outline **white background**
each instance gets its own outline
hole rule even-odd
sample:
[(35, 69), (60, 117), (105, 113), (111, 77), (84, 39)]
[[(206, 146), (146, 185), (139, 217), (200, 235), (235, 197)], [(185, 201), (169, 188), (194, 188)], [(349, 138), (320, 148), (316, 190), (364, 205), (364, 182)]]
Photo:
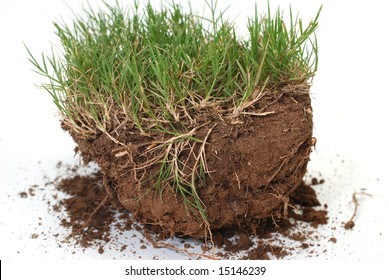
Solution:
[[(330, 225), (319, 229), (326, 252), (314, 257), (296, 252), (287, 258), (294, 259), (378, 260), (389, 259), (389, 231), (387, 226), (389, 210), (388, 162), (389, 154), (388, 122), (389, 118), (388, 55), (389, 2), (383, 0), (357, 1), (291, 0), (287, 1), (271, 1), (272, 8), (280, 5), (286, 12), (290, 3), (294, 11), (298, 11), (306, 24), (314, 15), (322, 3), (323, 9), (317, 34), (320, 46), (319, 53), (319, 70), (313, 82), (312, 92), (315, 128), (314, 133), (318, 141), (309, 166), (309, 174), (326, 179), (326, 183), (317, 188), (321, 201), (328, 204)], [(44, 80), (31, 71), (23, 41), (36, 56), (42, 51), (49, 51), (52, 43), (57, 44), (51, 21), (63, 16), (65, 20), (71, 19), (71, 9), (76, 12), (80, 11), (82, 1), (40, 0), (0, 0), (0, 259), (52, 259), (140, 259), (149, 259), (156, 256), (161, 259), (186, 259), (187, 256), (163, 249), (153, 250), (149, 245), (147, 250), (140, 250), (136, 238), (130, 241), (136, 253), (120, 254), (114, 249), (98, 255), (97, 250), (82, 251), (69, 247), (59, 248), (55, 239), (41, 235), (36, 239), (30, 239), (31, 234), (37, 231), (60, 232), (64, 230), (58, 224), (58, 220), (47, 212), (47, 206), (39, 199), (45, 195), (44, 190), (34, 199), (21, 199), (17, 194), (34, 184), (43, 184), (45, 175), (53, 179), (59, 171), (54, 167), (58, 161), (71, 165), (79, 161), (73, 154), (74, 144), (68, 135), (60, 129), (59, 119), (49, 94), (35, 86)], [(228, 15), (244, 28), (247, 15), (252, 15), (255, 2), (246, 0), (234, 1), (219, 1), (220, 9), (229, 5)], [(351, 199), (353, 193), (365, 189), (372, 197), (360, 196), (360, 206), (354, 230), (345, 232), (341, 223), (348, 220), (353, 210)], [(203, 1), (190, 1), (195, 10), (202, 11)], [(260, 11), (266, 11), (266, 1), (257, 1)], [(331, 236), (339, 239), (336, 244), (327, 241)], [(43, 218), (43, 227), (38, 227), (39, 217)], [(127, 242), (125, 237), (121, 242)]]

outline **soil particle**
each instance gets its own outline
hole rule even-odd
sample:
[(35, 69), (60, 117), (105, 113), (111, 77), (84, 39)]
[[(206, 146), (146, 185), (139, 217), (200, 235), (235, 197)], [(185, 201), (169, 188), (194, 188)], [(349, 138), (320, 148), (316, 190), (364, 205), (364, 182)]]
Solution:
[(252, 242), (248, 234), (240, 234), (238, 239), (236, 245), (239, 250), (245, 250), (249, 249), (252, 245)]
[(336, 243), (337, 241), (338, 240), (334, 237), (332, 237), (328, 240), (331, 242)]
[(28, 198), (26, 197), (30, 196), (32, 197), (36, 195), (35, 192), (38, 187), (38, 185), (31, 185), (33, 186), (29, 187), (27, 191), (19, 192), (19, 196), (22, 198)]
[(225, 250), (231, 253), (236, 253), (243, 250), (249, 250), (253, 243), (249, 235), (244, 233), (241, 233), (236, 236), (237, 240), (234, 242), (228, 242), (228, 239), (224, 241), (225, 246)]
[(352, 220), (349, 221), (344, 224), (344, 228), (347, 230), (349, 230), (353, 229), (355, 225), (354, 221), (350, 221)]
[(100, 254), (103, 254), (104, 253), (104, 249), (101, 245), (98, 250), (99, 255)]
[(20, 192), (19, 195), (21, 198), (27, 198), (28, 196), (27, 192)]
[(36, 239), (40, 236), (39, 235), (35, 233), (31, 235), (31, 239)]
[(282, 247), (268, 243), (263, 242), (259, 242), (258, 246), (253, 249), (249, 250), (246, 256), (245, 256), (241, 259), (256, 260), (268, 260), (272, 259), (268, 256), (271, 255), (277, 259), (280, 259), (288, 255), (287, 251), (285, 251)]
[(324, 184), (325, 182), (325, 180), (323, 179), (319, 179), (315, 177), (314, 176), (311, 180), (311, 183), (314, 187), (315, 185)]
[(309, 244), (304, 242), (303, 244), (302, 242), (300, 247), (303, 249), (306, 249), (310, 247), (310, 245)]
[(243, 259), (254, 260), (268, 260), (270, 259), (268, 255), (269, 247), (270, 246), (264, 246), (263, 242), (259, 244), (254, 248), (249, 251), (243, 258)]
[(120, 249), (121, 252), (125, 251), (127, 249), (127, 245), (122, 245)]
[(29, 195), (31, 196), (35, 196), (35, 191), (38, 186), (36, 185), (32, 185), (34, 186), (31, 186), (28, 190)]
[(315, 210), (314, 208), (310, 207), (305, 207), (302, 214), (298, 214), (294, 213), (292, 217), (301, 221), (309, 222), (314, 228), (318, 228), (319, 224), (320, 225), (326, 224), (328, 219), (327, 215), (327, 211), (323, 210)]

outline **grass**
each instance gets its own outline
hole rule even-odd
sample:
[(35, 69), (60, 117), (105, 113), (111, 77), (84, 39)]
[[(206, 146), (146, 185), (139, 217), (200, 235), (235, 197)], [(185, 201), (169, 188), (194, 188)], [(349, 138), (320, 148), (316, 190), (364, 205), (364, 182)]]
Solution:
[(70, 26), (58, 21), (54, 26), (61, 43), (61, 50), (35, 57), (28, 49), (30, 60), (36, 72), (49, 80), (43, 86), (51, 95), (68, 128), (81, 137), (92, 138), (101, 132), (120, 145), (125, 146), (115, 133), (122, 122), (126, 122), (134, 125), (140, 135), (157, 135), (156, 140), (146, 152), (148, 160), (133, 168), (138, 171), (158, 164), (159, 170), (142, 184), (153, 182), (153, 186), (160, 192), (168, 186), (181, 195), (188, 208), (197, 210), (204, 222), (207, 223), (206, 211), (196, 191), (196, 184), (204, 183), (207, 168), (205, 154), (205, 144), (211, 129), (201, 138), (195, 136), (198, 130), (207, 125), (207, 115), (216, 115), (238, 118), (246, 113), (251, 113), (253, 106), (265, 93), (289, 83), (304, 83), (314, 76), (317, 69), (318, 49), (315, 33), (320, 12), (306, 26), (289, 11), (290, 22), (284, 23), (282, 12), (278, 9), (273, 15), (268, 4), (267, 15), (260, 16), (256, 8), (254, 17), (248, 19), (247, 27), (250, 35), (242, 40), (238, 35), (234, 24), (225, 20), (224, 13), (218, 13), (214, 2), (207, 3), (212, 15), (209, 19), (195, 15), (190, 9), (187, 13), (178, 5), (173, 3), (156, 10), (149, 3), (143, 10), (135, 3), (132, 8), (124, 8), (118, 4), (96, 11), (89, 7), (83, 10), (83, 15), (77, 15)]

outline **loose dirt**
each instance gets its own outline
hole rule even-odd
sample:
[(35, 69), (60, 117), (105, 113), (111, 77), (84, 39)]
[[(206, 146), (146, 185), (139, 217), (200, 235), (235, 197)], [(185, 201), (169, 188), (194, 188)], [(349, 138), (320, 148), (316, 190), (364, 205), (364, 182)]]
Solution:
[[(71, 196), (58, 202), (53, 208), (59, 210), (62, 206), (66, 211), (67, 217), (61, 220), (61, 225), (72, 229), (69, 238), (74, 238), (81, 247), (88, 247), (95, 243), (108, 243), (110, 240), (111, 225), (117, 223), (116, 214), (120, 213), (120, 224), (116, 225), (122, 230), (131, 230), (132, 220), (129, 213), (124, 209), (118, 201), (115, 196), (111, 196), (107, 194), (103, 186), (103, 175), (99, 172), (88, 176), (76, 176), (72, 178), (67, 178), (60, 181), (57, 185), (57, 189)], [(99, 252), (103, 249), (100, 247)]]
[[(239, 227), (215, 230), (213, 234), (213, 244), (208, 242), (200, 246), (202, 250), (185, 238), (182, 239), (182, 248), (171, 244), (169, 235), (160, 226), (138, 225), (131, 214), (121, 205), (116, 196), (107, 194), (103, 183), (104, 179), (100, 171), (87, 176), (82, 176), (75, 174), (69, 178), (57, 179), (53, 182), (58, 193), (65, 193), (67, 197), (59, 199), (60, 195), (54, 195), (58, 202), (51, 205), (54, 213), (58, 213), (59, 223), (70, 230), (70, 234), (63, 240), (58, 241), (65, 243), (75, 243), (79, 246), (86, 248), (94, 248), (101, 254), (105, 254), (104, 245), (112, 243), (112, 227), (121, 234), (129, 234), (131, 229), (136, 228), (144, 237), (148, 241), (142, 241), (140, 249), (146, 249), (148, 244), (157, 248), (168, 248), (179, 252), (192, 258), (229, 259), (280, 259), (292, 254), (296, 250), (305, 250), (313, 246), (312, 233), (314, 227), (327, 223), (327, 212), (323, 210), (315, 210), (320, 204), (316, 197), (316, 193), (310, 185), (301, 183), (297, 189), (291, 196), (287, 211), (287, 217), (279, 216), (274, 216), (263, 219), (250, 227)], [(300, 246), (287, 246), (287, 239), (299, 242)], [(126, 250), (128, 244), (118, 244), (118, 251)], [(65, 217), (59, 214), (63, 209), (65, 213)], [(61, 240), (60, 234), (55, 237)], [(331, 242), (336, 242), (334, 237)], [(215, 247), (216, 251), (211, 247)]]

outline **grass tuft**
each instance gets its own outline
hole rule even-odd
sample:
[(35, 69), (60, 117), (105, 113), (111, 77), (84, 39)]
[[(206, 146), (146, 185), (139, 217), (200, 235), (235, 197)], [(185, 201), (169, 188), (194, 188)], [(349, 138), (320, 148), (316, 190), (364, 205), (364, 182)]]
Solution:
[(207, 124), (205, 116), (215, 114), (237, 118), (246, 114), (256, 114), (249, 110), (266, 93), (288, 83), (304, 83), (314, 76), (317, 69), (318, 49), (315, 31), (318, 26), (319, 11), (313, 20), (304, 26), (299, 18), (289, 11), (290, 22), (286, 24), (279, 8), (273, 15), (269, 5), (267, 15), (261, 17), (256, 8), (254, 17), (249, 19), (247, 25), (249, 35), (247, 39), (239, 39), (233, 24), (224, 19), (223, 13), (217, 13), (215, 2), (210, 2), (207, 7), (211, 10), (211, 18), (198, 17), (190, 9), (187, 13), (175, 2), (157, 10), (149, 4), (142, 10), (136, 3), (132, 9), (122, 7), (118, 4), (96, 11), (89, 7), (69, 25), (59, 22), (53, 23), (63, 51), (44, 54), (37, 58), (26, 48), (36, 72), (48, 79), (48, 83), (41, 85), (50, 93), (68, 128), (81, 137), (92, 138), (98, 133), (104, 133), (118, 144), (125, 146), (116, 135), (118, 126), (125, 121), (135, 127), (140, 135), (158, 135), (151, 148), (145, 152), (147, 160), (133, 169), (140, 170), (158, 165), (158, 171), (150, 178), (143, 180), (141, 184), (152, 184), (160, 193), (168, 186), (181, 196), (190, 209), (196, 209), (205, 223), (207, 223), (206, 211), (196, 190), (196, 185), (204, 184), (207, 171), (205, 152), (205, 144), (211, 130), (201, 137), (196, 136), (197, 131)]

